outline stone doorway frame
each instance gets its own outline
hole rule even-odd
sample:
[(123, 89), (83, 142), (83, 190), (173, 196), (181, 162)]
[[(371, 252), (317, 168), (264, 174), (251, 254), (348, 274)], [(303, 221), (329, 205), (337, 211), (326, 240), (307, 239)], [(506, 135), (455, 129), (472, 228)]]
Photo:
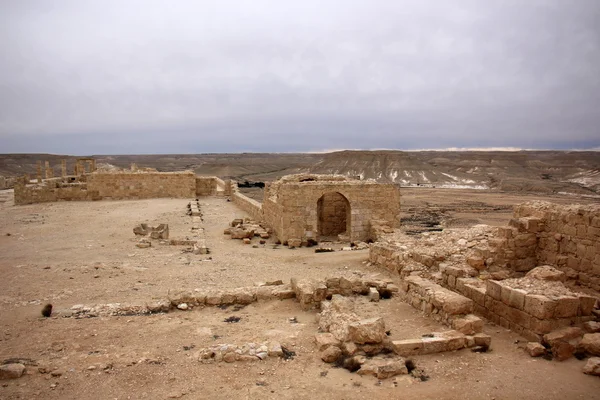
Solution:
[[(317, 200), (317, 222), (316, 226), (317, 228), (317, 239), (320, 240), (323, 238), (334, 238), (337, 240), (339, 235), (342, 234), (350, 240), (352, 231), (352, 221), (351, 204), (348, 198), (343, 194), (338, 191), (327, 191), (320, 196)], [(324, 204), (324, 200), (326, 196), (331, 194), (335, 194), (342, 198), (344, 202), (345, 206), (345, 210), (346, 226), (345, 232), (341, 232), (330, 235), (324, 235), (323, 232), (323, 209), (328, 204)]]

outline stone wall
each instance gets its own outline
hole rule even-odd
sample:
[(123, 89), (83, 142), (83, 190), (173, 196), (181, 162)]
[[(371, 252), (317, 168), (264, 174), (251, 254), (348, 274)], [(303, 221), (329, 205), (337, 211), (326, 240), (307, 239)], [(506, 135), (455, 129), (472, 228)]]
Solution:
[(352, 180), (347, 178), (333, 175), (319, 175), (303, 174), (287, 176), (266, 186), (263, 207), (265, 221), (272, 227), (280, 240), (284, 242), (290, 239), (299, 239), (303, 241), (310, 239), (316, 239), (323, 234), (319, 220), (318, 204), (320, 199), (327, 199), (335, 196), (346, 201), (350, 208), (348, 226), (350, 231), (346, 233), (350, 240), (370, 240), (371, 220), (386, 221), (391, 227), (398, 227), (400, 223), (400, 194), (399, 187), (393, 184), (380, 184), (373, 181)]
[(570, 279), (577, 279), (580, 283), (600, 291), (600, 205), (583, 205), (562, 206), (546, 202), (531, 202), (515, 206), (514, 215), (521, 230), (536, 237), (535, 247), (538, 265), (545, 264), (552, 265), (565, 272)]
[(217, 184), (216, 177), (204, 177), (196, 176), (196, 196), (209, 196), (217, 194)]
[(162, 173), (158, 172), (152, 173), (94, 173), (87, 176), (89, 190), (97, 191), (100, 197), (104, 199), (131, 199), (164, 198), (168, 197), (177, 198), (192, 198), (196, 196), (196, 176), (192, 171), (184, 172)]
[(255, 200), (240, 193), (235, 182), (231, 182), (229, 186), (231, 194), (231, 198), (234, 204), (249, 214), (252, 219), (259, 222), (264, 221), (263, 208), (262, 204)]
[(14, 197), (15, 205), (20, 205), (49, 202), (66, 201), (82, 201), (101, 200), (98, 191), (90, 190), (86, 183), (79, 182), (71, 183), (63, 183), (59, 178), (55, 178), (40, 184), (25, 184), (22, 180), (18, 180), (15, 184), (14, 189)]
[[(552, 282), (546, 282), (547, 287), (545, 291), (518, 288), (515, 284), (519, 279), (501, 281), (489, 280), (482, 282), (476, 279), (464, 277), (456, 277), (455, 289), (466, 297), (474, 300), (474, 308), (476, 313), (485, 317), (497, 324), (513, 331), (530, 340), (540, 341), (543, 335), (560, 328), (575, 325), (595, 318), (592, 314), (596, 298), (592, 296), (571, 292), (558, 284), (559, 293), (551, 286)], [(530, 286), (535, 288), (537, 284), (521, 285), (521, 287)]]

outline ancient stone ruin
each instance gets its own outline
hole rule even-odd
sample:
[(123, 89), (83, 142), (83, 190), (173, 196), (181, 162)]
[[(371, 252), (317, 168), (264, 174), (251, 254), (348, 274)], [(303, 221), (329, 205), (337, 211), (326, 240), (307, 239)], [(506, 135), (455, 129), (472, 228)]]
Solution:
[[(295, 299), (302, 310), (313, 310), (319, 321), (319, 332), (315, 332), (315, 341), (321, 360), (382, 379), (414, 370), (406, 357), (470, 348), (486, 352), (491, 346), (491, 337), (483, 333), (485, 324), (491, 323), (511, 330), (530, 341), (525, 350), (532, 356), (544, 356), (561, 361), (573, 357), (600, 356), (600, 205), (562, 206), (544, 202), (531, 202), (515, 207), (513, 220), (505, 227), (476, 226), (472, 228), (408, 235), (400, 232), (400, 190), (398, 186), (333, 175), (300, 174), (287, 176), (266, 185), (262, 204), (241, 194), (235, 183), (214, 177), (198, 177), (192, 171), (165, 173), (135, 168), (125, 171), (98, 171), (92, 159), (77, 161), (74, 175), (66, 176), (66, 163), (61, 164), (62, 176), (55, 178), (50, 167), (46, 164), (45, 180), (39, 163), (37, 182), (22, 178), (15, 185), (15, 204), (70, 200), (137, 199), (168, 197), (191, 199), (185, 211), (192, 219), (191, 231), (181, 238), (170, 238), (167, 223), (154, 227), (142, 223), (134, 228), (134, 234), (143, 237), (137, 247), (150, 247), (152, 239), (164, 244), (189, 246), (195, 254), (209, 254), (204, 233), (199, 196), (225, 196), (250, 216), (232, 221), (224, 233), (250, 244), (255, 237), (264, 245), (268, 239), (295, 248), (323, 242), (369, 242), (369, 266), (390, 272), (394, 279), (355, 274), (331, 277), (323, 281), (292, 279), (289, 284), (277, 283), (225, 290), (200, 288), (176, 293), (169, 298), (147, 304), (78, 306), (62, 313), (66, 316), (133, 315), (186, 311), (194, 308), (289, 299)], [(383, 302), (392, 296), (399, 298), (449, 329), (401, 340), (390, 340), (386, 332), (386, 321), (377, 315), (364, 319), (357, 310), (363, 302)], [(285, 353), (277, 344), (266, 341), (241, 344), (223, 343), (201, 350), (200, 362), (258, 361)], [(600, 374), (598, 358), (590, 358), (584, 370), (590, 374)]]

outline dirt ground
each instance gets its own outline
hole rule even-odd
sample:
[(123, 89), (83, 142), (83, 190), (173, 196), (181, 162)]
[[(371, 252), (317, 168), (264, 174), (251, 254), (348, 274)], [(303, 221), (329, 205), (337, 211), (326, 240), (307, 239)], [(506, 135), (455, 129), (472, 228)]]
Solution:
[[(487, 322), (485, 332), (492, 336), (492, 352), (472, 354), (469, 350), (415, 357), (416, 364), (431, 378), (424, 382), (405, 376), (380, 381), (372, 377), (362, 377), (322, 362), (312, 342), (317, 329), (314, 312), (303, 312), (293, 300), (254, 303), (240, 310), (208, 308), (157, 315), (79, 319), (40, 316), (41, 307), (49, 301), (58, 310), (76, 305), (121, 302), (143, 304), (157, 298), (166, 298), (170, 290), (248, 286), (258, 281), (309, 277), (320, 278), (355, 270), (386, 273), (367, 264), (368, 251), (340, 251), (315, 254), (313, 249), (273, 248), (273, 242), (254, 248), (222, 234), (229, 221), (245, 214), (223, 198), (200, 198), (210, 255), (192, 255), (182, 247), (153, 244), (150, 249), (138, 249), (132, 230), (137, 223), (169, 223), (171, 238), (190, 236), (191, 218), (184, 213), (188, 200), (176, 199), (59, 203), (13, 206), (11, 191), (2, 191), (0, 201), (0, 361), (14, 357), (32, 359), (23, 378), (1, 382), (0, 399), (164, 399), (168, 398), (287, 399), (394, 399), (414, 398), (437, 399), (600, 399), (600, 379), (582, 374), (583, 361), (572, 359), (562, 362), (531, 358), (523, 352), (524, 340), (511, 332)], [(477, 223), (504, 224), (510, 217), (508, 206), (540, 196), (487, 196), (459, 191), (420, 189), (403, 190), (403, 208), (455, 207), (447, 212), (448, 218), (464, 218), (462, 224)], [(277, 340), (297, 353), (293, 361), (270, 358), (261, 362), (203, 364), (196, 361), (199, 349), (220, 343), (239, 344)], [(383, 316), (393, 339), (416, 337), (428, 332), (448, 330), (395, 298), (364, 304), (365, 312)], [(241, 317), (238, 323), (223, 322), (229, 316)], [(559, 198), (564, 202), (586, 202), (579, 199)], [(478, 207), (459, 208), (469, 202)], [(296, 317), (299, 323), (290, 323), (290, 317)]]

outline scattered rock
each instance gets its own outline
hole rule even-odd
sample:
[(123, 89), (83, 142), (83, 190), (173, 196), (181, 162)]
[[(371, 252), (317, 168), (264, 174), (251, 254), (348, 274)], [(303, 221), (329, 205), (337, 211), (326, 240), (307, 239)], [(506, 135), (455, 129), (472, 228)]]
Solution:
[(189, 309), (189, 305), (188, 307), (187, 303), (181, 303), (177, 305), (177, 308), (180, 310), (184, 310), (184, 311)]
[(585, 365), (583, 369), (584, 374), (592, 375), (596, 376), (600, 376), (600, 357), (591, 357), (593, 358), (589, 358)]
[(588, 333), (583, 336), (583, 338), (579, 344), (579, 347), (586, 353), (595, 356), (600, 356), (600, 333)]
[(150, 240), (143, 238), (136, 243), (136, 246), (139, 248), (147, 248), (151, 247), (151, 243)]
[(386, 379), (397, 375), (408, 374), (408, 370), (405, 364), (405, 360), (401, 358), (395, 359), (384, 359), (372, 358), (374, 359), (367, 360), (356, 373), (360, 375), (372, 375), (380, 379)]
[(374, 287), (370, 287), (368, 297), (371, 302), (378, 302), (380, 299), (380, 295), (379, 291), (375, 288)]
[(581, 329), (576, 327), (567, 327), (552, 332), (543, 336), (543, 342), (549, 346), (554, 358), (560, 361), (570, 358), (574, 353), (583, 333)]
[(25, 365), (18, 363), (9, 363), (11, 364), (0, 365), (0, 380), (15, 379), (20, 378), (24, 374), (25, 370)]
[(317, 333), (315, 336), (315, 340), (318, 351), (323, 351), (331, 347), (337, 347), (340, 345), (340, 341), (335, 338), (333, 334), (329, 333)]
[(534, 342), (530, 342), (525, 346), (525, 351), (532, 357), (539, 357), (545, 354), (546, 352), (546, 348), (542, 345), (540, 343)]
[(328, 346), (321, 354), (321, 358), (324, 362), (329, 363), (335, 362), (342, 354), (342, 352), (340, 348), (335, 346)]

